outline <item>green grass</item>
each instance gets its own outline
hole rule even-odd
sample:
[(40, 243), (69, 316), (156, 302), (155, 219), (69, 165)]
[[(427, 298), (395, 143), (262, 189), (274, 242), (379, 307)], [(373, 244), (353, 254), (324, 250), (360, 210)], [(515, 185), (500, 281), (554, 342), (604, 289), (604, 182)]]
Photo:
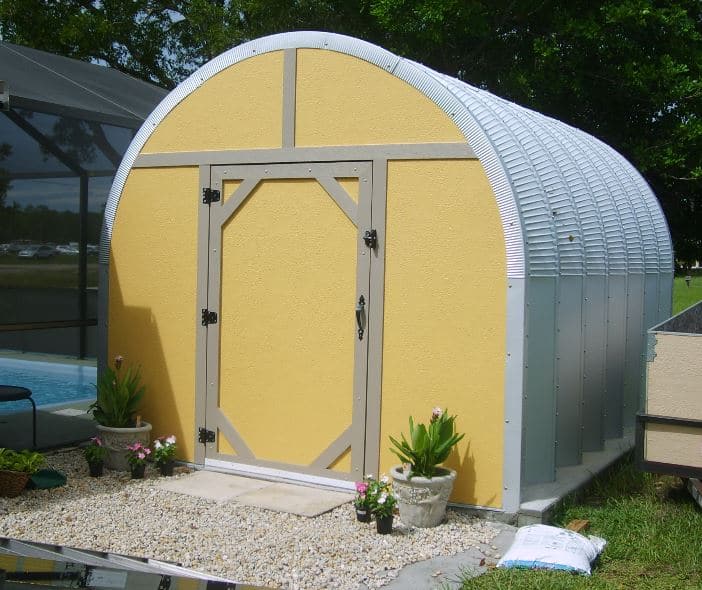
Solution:
[(567, 503), (556, 517), (554, 524), (563, 526), (573, 519), (586, 519), (591, 522), (587, 533), (607, 539), (608, 543), (591, 577), (579, 576), (561, 572), (546, 572), (519, 570), (493, 570), (479, 577), (463, 581), (462, 590), (505, 590), (538, 589), (551, 590), (610, 589), (664, 590), (702, 588), (702, 555), (699, 532), (702, 528), (702, 511), (683, 487), (680, 479), (639, 472), (628, 458), (609, 472), (594, 480), (581, 500)]
[(702, 299), (702, 274), (692, 274), (689, 288), (682, 276), (676, 276), (674, 280), (673, 293), (673, 315), (689, 307)]

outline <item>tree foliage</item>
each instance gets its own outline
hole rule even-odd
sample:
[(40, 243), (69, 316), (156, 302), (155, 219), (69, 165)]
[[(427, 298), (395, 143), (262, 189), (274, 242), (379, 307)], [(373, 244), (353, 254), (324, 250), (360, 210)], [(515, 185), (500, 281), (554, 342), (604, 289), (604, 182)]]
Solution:
[(504, 97), (577, 126), (602, 139), (629, 158), (651, 184), (660, 199), (670, 224), (679, 261), (702, 260), (702, 4), (697, 0), (570, 0), (566, 3), (544, 0), (269, 0), (0, 0), (0, 30), (5, 40), (85, 60), (98, 60), (138, 77), (171, 88), (204, 62), (232, 46), (263, 35), (290, 30), (328, 30), (361, 37)]

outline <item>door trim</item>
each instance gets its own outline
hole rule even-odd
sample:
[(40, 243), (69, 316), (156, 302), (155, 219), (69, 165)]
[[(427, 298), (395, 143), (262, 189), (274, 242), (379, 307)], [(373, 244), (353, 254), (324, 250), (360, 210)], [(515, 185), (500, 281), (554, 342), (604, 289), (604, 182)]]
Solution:
[[(204, 423), (212, 430), (218, 427), (239, 453), (231, 461), (223, 460), (217, 450), (217, 443), (196, 443), (196, 463), (254, 472), (273, 470), (275, 477), (296, 478), (301, 476), (305, 482), (311, 477), (339, 481), (361, 479), (368, 470), (377, 471), (378, 453), (368, 459), (367, 446), (377, 449), (379, 432), (367, 426), (368, 407), (379, 407), (379, 392), (368, 392), (368, 355), (371, 348), (381, 350), (383, 342), (376, 342), (383, 329), (375, 329), (371, 318), (380, 317), (375, 309), (376, 301), (382, 310), (382, 276), (380, 281), (381, 291), (377, 289), (378, 281), (371, 280), (378, 258), (382, 259), (382, 237), (375, 250), (368, 249), (363, 240), (363, 231), (375, 227), (372, 217), (375, 199), (373, 162), (367, 161), (243, 165), (239, 164), (201, 166), (201, 187), (222, 190), (223, 181), (230, 178), (243, 180), (231, 196), (211, 206), (203, 206), (200, 212), (198, 259), (198, 309), (220, 310), (221, 228), (261, 181), (268, 179), (313, 178), (356, 227), (357, 252), (356, 297), (363, 293), (367, 302), (367, 335), (364, 343), (355, 345), (351, 424), (324, 449), (310, 465), (285, 464), (256, 458), (238, 434), (234, 426), (216, 404), (208, 404), (205, 400), (219, 398), (219, 324), (198, 329), (198, 382), (196, 406), (196, 428)], [(359, 178), (358, 204), (351, 198), (336, 179), (343, 177)], [(351, 454), (351, 471), (337, 472), (327, 468), (350, 447)], [(370, 421), (379, 426), (379, 415)], [(369, 394), (377, 401), (368, 405)], [(384, 235), (384, 228), (378, 228), (379, 234)], [(384, 206), (385, 194), (379, 202)]]

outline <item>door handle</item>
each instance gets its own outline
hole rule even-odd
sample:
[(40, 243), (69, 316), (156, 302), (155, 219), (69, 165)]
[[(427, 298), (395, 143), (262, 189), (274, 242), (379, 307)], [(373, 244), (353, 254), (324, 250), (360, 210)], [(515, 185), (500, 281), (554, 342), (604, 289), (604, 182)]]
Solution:
[(356, 306), (355, 312), (358, 329), (358, 336), (359, 340), (363, 340), (364, 330), (364, 317), (365, 299), (363, 295), (361, 295)]

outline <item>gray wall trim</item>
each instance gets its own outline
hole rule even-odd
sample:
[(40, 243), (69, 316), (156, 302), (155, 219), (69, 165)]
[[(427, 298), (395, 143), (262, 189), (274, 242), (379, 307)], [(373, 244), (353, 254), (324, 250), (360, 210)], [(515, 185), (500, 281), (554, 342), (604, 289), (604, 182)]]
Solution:
[(521, 500), (522, 419), (522, 410), (525, 374), (524, 361), (526, 283), (525, 279), (510, 278), (507, 285), (506, 336), (505, 381), (504, 394), (504, 434), (503, 467), (503, 491), (502, 510), (509, 513), (516, 513), (519, 508)]
[[(216, 423), (215, 425), (219, 432), (218, 436), (222, 434), (237, 452), (237, 457), (241, 459), (256, 460), (255, 455), (247, 445), (244, 440), (219, 407), (214, 410), (216, 417)], [(220, 457), (226, 455), (219, 449), (216, 455)]]
[(150, 167), (179, 166), (242, 164), (260, 164), (341, 161), (366, 161), (380, 158), (391, 159), (477, 159), (475, 154), (465, 143), (419, 143), (411, 144), (362, 145), (318, 147), (304, 147), (273, 149), (264, 149), (140, 154), (135, 160), (133, 167), (137, 168)]
[(351, 425), (343, 431), (344, 432), (335, 439), (311, 464), (311, 467), (328, 468), (344, 453), (352, 447), (352, 437), (351, 435), (352, 429)]
[(100, 374), (109, 364), (107, 356), (108, 352), (109, 312), (109, 265), (106, 263), (98, 263), (98, 270), (97, 312), (97, 370)]
[(373, 163), (372, 189), (373, 193), (372, 226), (378, 233), (378, 246), (371, 254), (371, 272), (370, 293), (373, 304), (370, 309), (369, 323), (374, 330), (369, 334), (366, 409), (366, 443), (364, 463), (365, 472), (379, 475), (382, 387), (383, 341), (384, 324), (386, 223), (387, 185), (387, 160), (377, 159)]
[(293, 48), (284, 49), (283, 91), (282, 136), (282, 146), (287, 149), (295, 146), (295, 122), (296, 98), (297, 49)]
[[(207, 342), (208, 328), (200, 325), (198, 321), (202, 309), (208, 308), (209, 242), (209, 227), (210, 207), (204, 204), (200, 204), (198, 213), (197, 244), (197, 284), (196, 307), (193, 311), (196, 323), (195, 352), (195, 426), (193, 434), (194, 440), (194, 462), (198, 464), (204, 464), (205, 458), (205, 447), (198, 439), (198, 428), (207, 426)], [(197, 194), (193, 194), (192, 198), (201, 201), (202, 189), (210, 187), (211, 180), (209, 166), (201, 166), (199, 170), (199, 189)]]

